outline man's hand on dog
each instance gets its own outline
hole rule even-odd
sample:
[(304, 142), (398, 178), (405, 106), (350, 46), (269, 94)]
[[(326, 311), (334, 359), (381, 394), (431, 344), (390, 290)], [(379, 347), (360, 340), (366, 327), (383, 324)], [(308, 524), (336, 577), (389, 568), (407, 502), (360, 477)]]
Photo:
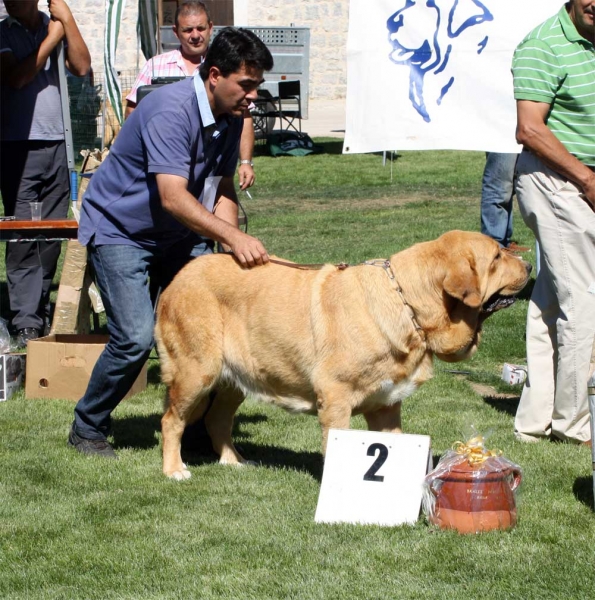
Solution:
[(262, 265), (269, 262), (269, 256), (262, 243), (258, 239), (246, 234), (237, 229), (234, 233), (233, 238), (229, 240), (228, 244), (233, 254), (244, 268), (251, 268), (258, 265)]

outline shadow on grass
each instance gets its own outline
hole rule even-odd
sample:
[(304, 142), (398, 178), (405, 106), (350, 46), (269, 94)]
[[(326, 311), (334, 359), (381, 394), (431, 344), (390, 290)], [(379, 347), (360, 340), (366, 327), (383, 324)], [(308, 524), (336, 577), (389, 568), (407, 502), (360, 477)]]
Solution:
[(591, 510), (595, 511), (595, 502), (593, 492), (593, 477), (578, 477), (575, 481), (573, 487), (573, 492), (576, 499), (592, 509)]
[[(279, 469), (284, 468), (306, 473), (318, 482), (322, 480), (323, 460), (320, 452), (300, 452), (276, 446), (264, 445), (247, 442), (235, 444), (237, 450), (246, 460), (254, 462), (259, 467)], [(197, 466), (217, 462), (218, 456), (210, 448), (201, 451), (197, 450), (184, 450), (182, 456), (185, 463), (192, 466)]]
[[(124, 417), (113, 421), (113, 427), (114, 447), (119, 448), (128, 447), (136, 449), (148, 449), (158, 445), (157, 433), (161, 432), (161, 412), (149, 415)], [(199, 453), (210, 454), (215, 457), (203, 420), (199, 420), (198, 422), (186, 428), (182, 441), (183, 450)], [(246, 433), (238, 431), (238, 428), (245, 424), (251, 424), (266, 421), (266, 417), (262, 415), (240, 415), (235, 418), (233, 435), (234, 439), (246, 437)]]
[[(284, 448), (251, 443), (248, 434), (240, 429), (245, 425), (267, 421), (267, 417), (263, 415), (240, 415), (235, 418), (233, 434), (234, 441), (239, 440), (235, 447), (248, 460), (256, 462), (259, 466), (271, 468), (286, 468), (309, 473), (316, 481), (321, 481), (323, 462), (321, 452), (298, 452)], [(145, 450), (158, 446), (159, 442), (157, 434), (161, 431), (161, 413), (145, 416), (132, 416), (114, 420), (113, 427), (114, 449), (129, 448)], [(214, 452), (202, 420), (187, 428), (183, 437), (182, 458), (189, 465), (198, 466), (218, 461), (218, 455)]]
[(375, 156), (378, 156), (383, 158), (387, 162), (395, 162), (404, 156), (394, 151), (378, 151), (371, 153)]
[[(263, 415), (240, 415), (235, 418), (232, 436), (236, 449), (247, 460), (255, 462), (258, 466), (272, 468), (286, 468), (309, 473), (317, 482), (321, 480), (323, 463), (321, 453), (317, 452), (297, 452), (284, 448), (253, 443), (249, 441), (250, 435), (241, 430), (244, 425), (260, 423), (267, 421), (267, 417)], [(202, 420), (185, 430), (183, 439), (182, 456), (184, 463), (195, 466), (216, 462), (220, 459), (213, 449)]]
[(159, 444), (155, 433), (160, 431), (161, 414), (156, 413), (151, 415), (143, 416), (131, 416), (113, 420), (113, 428), (114, 446), (116, 449), (125, 447), (130, 448), (147, 450)]
[(520, 397), (507, 397), (507, 398), (487, 396), (483, 398), (484, 402), (496, 410), (502, 412), (511, 416), (515, 416), (518, 408)]
[(260, 466), (270, 468), (284, 468), (307, 473), (318, 482), (322, 481), (323, 459), (321, 452), (315, 452), (305, 451), (297, 452), (289, 449), (272, 446), (259, 445), (248, 443), (241, 443), (244, 458), (256, 462)]
[(338, 139), (333, 141), (327, 141), (315, 142), (319, 145), (323, 147), (323, 151), (321, 153), (334, 155), (338, 155), (342, 154), (343, 150), (343, 139)]

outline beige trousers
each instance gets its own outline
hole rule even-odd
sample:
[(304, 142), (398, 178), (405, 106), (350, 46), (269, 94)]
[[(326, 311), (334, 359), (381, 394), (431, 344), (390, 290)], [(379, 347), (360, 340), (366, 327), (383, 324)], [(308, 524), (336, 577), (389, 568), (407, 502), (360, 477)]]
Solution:
[(515, 434), (519, 440), (532, 441), (551, 435), (562, 440), (581, 442), (591, 439), (587, 386), (595, 334), (595, 213), (582, 197), (578, 188), (549, 168), (529, 152), (523, 151), (517, 164), (516, 191), (521, 214), (525, 222), (535, 235), (541, 251), (541, 264), (529, 305), (527, 320), (527, 348), (528, 376), (515, 418)]

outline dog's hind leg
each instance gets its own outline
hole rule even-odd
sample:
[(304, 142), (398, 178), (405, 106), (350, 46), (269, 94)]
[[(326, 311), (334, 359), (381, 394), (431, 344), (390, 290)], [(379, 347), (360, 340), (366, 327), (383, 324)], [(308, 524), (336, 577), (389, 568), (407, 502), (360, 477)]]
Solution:
[(220, 456), (220, 463), (225, 464), (240, 465), (247, 462), (237, 451), (232, 442), (232, 432), (234, 416), (237, 410), (245, 398), (244, 394), (239, 389), (229, 386), (223, 386), (218, 389), (213, 402), (205, 418), (205, 424), (213, 446), (214, 451)]
[(398, 402), (393, 405), (384, 407), (369, 412), (363, 413), (370, 431), (375, 431), (397, 433), (402, 433), (401, 424), (401, 402)]
[(209, 398), (208, 389), (204, 389), (197, 394), (196, 387), (189, 387), (187, 381), (181, 384), (176, 380), (171, 383), (168, 392), (168, 408), (162, 418), (163, 462), (163, 471), (166, 476), (178, 480), (189, 479), (191, 475), (181, 457), (181, 440), (185, 427), (198, 414), (205, 410), (208, 405)]

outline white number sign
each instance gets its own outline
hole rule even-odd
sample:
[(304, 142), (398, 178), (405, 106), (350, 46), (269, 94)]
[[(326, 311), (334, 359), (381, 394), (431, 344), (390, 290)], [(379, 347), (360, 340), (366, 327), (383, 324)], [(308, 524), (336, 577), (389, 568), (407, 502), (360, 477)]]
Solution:
[(367, 431), (330, 429), (322, 481), (315, 518), (316, 522), (336, 523), (341, 522), (394, 526), (406, 523), (414, 523), (418, 519), (421, 505), (423, 479), (432, 466), (430, 437), (422, 435), (396, 434)]

